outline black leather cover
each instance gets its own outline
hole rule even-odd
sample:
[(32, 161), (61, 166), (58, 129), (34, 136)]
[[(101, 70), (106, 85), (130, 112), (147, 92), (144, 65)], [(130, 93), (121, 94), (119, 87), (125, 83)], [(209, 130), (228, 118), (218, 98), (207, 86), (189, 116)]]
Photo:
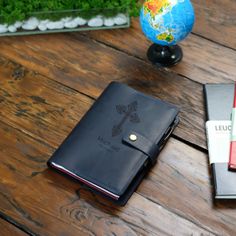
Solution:
[(228, 169), (228, 163), (213, 163), (211, 166), (213, 174), (214, 179), (215, 193), (215, 198), (218, 199), (236, 199), (236, 172), (230, 171)]
[(234, 84), (205, 84), (204, 87), (206, 102), (207, 120), (230, 120), (231, 118), (231, 113), (233, 105), (234, 91)]
[[(231, 120), (231, 113), (233, 104), (234, 92), (234, 84), (205, 84), (204, 87), (207, 115), (208, 120)], [(236, 199), (236, 172), (228, 171), (228, 162), (224, 163), (212, 163), (211, 166), (214, 184), (215, 196), (216, 199)]]
[[(173, 105), (143, 94), (121, 83), (112, 82), (105, 90), (69, 135), (53, 155), (48, 162), (49, 166), (57, 169), (80, 180), (97, 191), (101, 192), (113, 198), (121, 204), (125, 204), (149, 168), (155, 163), (158, 154), (163, 145), (178, 122), (177, 115), (179, 110)], [(132, 141), (129, 136), (132, 134), (136, 136), (136, 140)]]

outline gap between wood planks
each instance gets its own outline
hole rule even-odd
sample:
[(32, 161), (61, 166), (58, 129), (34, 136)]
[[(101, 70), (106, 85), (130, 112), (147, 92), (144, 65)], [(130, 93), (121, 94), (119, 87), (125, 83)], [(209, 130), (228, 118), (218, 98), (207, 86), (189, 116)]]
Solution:
[[(69, 86), (59, 81), (53, 79), (47, 76), (37, 72), (37, 74), (42, 76), (49, 80), (51, 80), (55, 82), (57, 84), (64, 87), (69, 89), (77, 93), (90, 99), (94, 101), (96, 101), (96, 98), (88, 94), (84, 93), (79, 90)], [(184, 143), (202, 152), (207, 153), (207, 149), (200, 146), (196, 144), (186, 140), (174, 134), (172, 134), (171, 137)], [(38, 139), (32, 135), (28, 132), (25, 132), (24, 129), (20, 129), (10, 124), (8, 124), (12, 127), (17, 130), (18, 130), (32, 138), (38, 142), (39, 142), (51, 148), (54, 148), (46, 142), (45, 142), (42, 140)], [(201, 83), (194, 81), (186, 77), (184, 78), (186, 78), (190, 80), (194, 83), (201, 85)], [(149, 63), (144, 60), (140, 59), (143, 62), (147, 64)], [(16, 63), (20, 65), (20, 64), (9, 59), (11, 62)], [(25, 66), (23, 67), (27, 70), (29, 69)], [(177, 73), (173, 72), (173, 73), (177, 75)], [(123, 52), (121, 51), (121, 53), (125, 53)], [(4, 58), (6, 58), (5, 55)], [(185, 76), (181, 76), (183, 77)]]
[[(149, 199), (142, 195), (143, 194), (137, 193), (138, 194), (143, 197), (149, 201), (150, 201), (162, 207), (163, 207), (163, 209), (167, 210), (167, 211), (179, 216), (181, 218), (186, 220), (187, 221), (192, 223), (198, 227), (205, 230), (210, 233), (216, 235), (216, 233), (214, 233), (210, 230), (201, 225), (200, 225), (197, 223), (188, 218), (183, 216), (184, 215), (179, 214), (174, 211), (170, 210), (172, 209), (167, 208), (161, 204), (160, 204)], [(14, 221), (15, 220), (11, 218), (4, 214), (1, 215), (1, 211), (0, 213), (0, 217), (2, 217), (9, 222), (15, 225), (15, 226), (22, 227), (22, 225)], [(30, 235), (34, 236), (39, 235), (30, 231), (25, 227), (23, 226), (24, 233), (27, 229), (28, 231), (26, 232)], [(3, 122), (6, 126), (10, 126), (11, 127), (10, 125)], [(129, 223), (130, 225), (130, 222), (126, 222)], [(31, 136), (30, 138), (32, 139)]]
[[(80, 83), (76, 82), (77, 80), (70, 79), (71, 84), (66, 82), (68, 80), (66, 80), (63, 75), (62, 79), (56, 79), (53, 74), (48, 75), (47, 73), (43, 73), (41, 70), (40, 73), (34, 73), (40, 76), (42, 76), (49, 80), (64, 86), (67, 84), (67, 88), (75, 88), (74, 91), (79, 94), (83, 94), (93, 100), (98, 96), (98, 91), (95, 91), (95, 93), (89, 91), (85, 94), (86, 93), (83, 93), (83, 86), (79, 85)], [(195, 101), (196, 99), (190, 97), (190, 102), (196, 104), (194, 103), (197, 102), (197, 107), (198, 106), (202, 107), (199, 109), (200, 113), (194, 108), (195, 106), (188, 107), (191, 111), (196, 112), (196, 122), (194, 123), (195, 127), (196, 125), (197, 131), (195, 136), (201, 136), (199, 142), (194, 138), (195, 139), (190, 141), (194, 143), (195, 143), (195, 140), (197, 144), (206, 148), (205, 142), (205, 138), (203, 134), (204, 130), (203, 131), (203, 126), (202, 117), (200, 120), (199, 116), (205, 114), (201, 114), (204, 112), (201, 102), (199, 102)], [(93, 41), (95, 40), (90, 40), (92, 44), (92, 42), (93, 42), (93, 46), (99, 46), (99, 48), (103, 48), (107, 51), (109, 52), (110, 51), (115, 53), (113, 54), (120, 54), (118, 58), (122, 59), (124, 54), (129, 61), (133, 62), (134, 60), (134, 64), (132, 69), (132, 73), (137, 73), (136, 69), (138, 65), (138, 69), (142, 74), (142, 68), (148, 66), (152, 68), (146, 60), (144, 63), (142, 60), (138, 60), (133, 57), (129, 56), (128, 56), (122, 52), (119, 52), (108, 47), (105, 47), (98, 43), (94, 42)], [(167, 76), (167, 72), (170, 79), (170, 81), (172, 77), (179, 77), (183, 83), (183, 86), (187, 86), (190, 88), (196, 86), (198, 87), (197, 93), (198, 92), (197, 96), (201, 96), (200, 92), (202, 84), (195, 82), (197, 81), (192, 81), (187, 78), (181, 76), (177, 76), (177, 75), (178, 74), (165, 71), (163, 71), (163, 77), (162, 75), (162, 71), (158, 70), (155, 71), (161, 76), (161, 83), (165, 83), (165, 82), (170, 83), (169, 79), (165, 80), (163, 79)], [(142, 88), (143, 84), (142, 85), (142, 80), (137, 80), (132, 77), (131, 82), (132, 85)], [(188, 115), (187, 117), (186, 109), (183, 108), (183, 114), (181, 114), (181, 116), (186, 122)], [(154, 86), (154, 90), (153, 90), (151, 94), (155, 96), (154, 92), (155, 89), (158, 90), (162, 91), (162, 88), (159, 84), (159, 87)], [(184, 132), (189, 128), (188, 124), (185, 124), (188, 126), (184, 127), (183, 128), (181, 123), (180, 129)], [(109, 82), (112, 80), (108, 78), (106, 78), (102, 86), (103, 87)], [(173, 85), (178, 91), (179, 87), (178, 82), (174, 81), (174, 85)], [(169, 100), (166, 100), (170, 102), (172, 98), (176, 102), (175, 98), (172, 93)], [(83, 76), (80, 82), (83, 82), (81, 83), (82, 85), (86, 81), (84, 77)], [(166, 96), (168, 93), (163, 86), (163, 92)], [(23, 63), (26, 69), (30, 67), (28, 65), (27, 63)], [(186, 106), (185, 102), (181, 103), (179, 103), (179, 106)], [(38, 69), (32, 68), (28, 70), (32, 72)], [(14, 64), (15, 59), (10, 59), (10, 63), (11, 62)], [(94, 90), (96, 90), (96, 86), (93, 85), (95, 84), (90, 84), (92, 85)], [(101, 87), (98, 86), (99, 94), (101, 91)], [(72, 74), (72, 78), (77, 75), (76, 74)], [(90, 75), (91, 80), (94, 75), (90, 74)], [(177, 128), (177, 134), (181, 136), (183, 138), (178, 132), (179, 131)], [(79, 38), (83, 38), (86, 39), (86, 38), (82, 36)], [(123, 76), (122, 72), (119, 76)], [(181, 100), (182, 99), (184, 99), (181, 94)], [(6, 53), (5, 59), (6, 58), (8, 58)], [(120, 80), (116, 78), (115, 80), (119, 81)], [(72, 42), (73, 41), (73, 37), (71, 37)], [(3, 63), (5, 60), (3, 56), (3, 58)], [(78, 87), (77, 88), (76, 83), (78, 83)], [(156, 67), (153, 67), (154, 71)], [(77, 71), (71, 71), (74, 73)], [(144, 71), (147, 72), (147, 69)], [(180, 98), (177, 98), (177, 100), (180, 99)], [(16, 64), (18, 65), (18, 63), (15, 63)], [(152, 74), (156, 75), (155, 73)], [(19, 67), (21, 63), (20, 62)], [(67, 66), (69, 66), (68, 63)], [(154, 79), (153, 82), (155, 82)], [(76, 40), (75, 38), (74, 41)], [(99, 70), (98, 73), (100, 72)], [(74, 87), (73, 85), (74, 82)]]
[(27, 227), (21, 224), (16, 221), (11, 217), (7, 215), (0, 211), (0, 218), (3, 219), (3, 220), (17, 228), (28, 235), (33, 236), (38, 236), (40, 235), (33, 232)]
[[(33, 232), (25, 227), (25, 226), (20, 224), (16, 222), (12, 218), (7, 216), (0, 212), (0, 217), (1, 217), (8, 222), (12, 224), (23, 231), (24, 232), (30, 235), (34, 236), (38, 235)], [(175, 135), (172, 135), (172, 137), (183, 142), (192, 147), (201, 151), (206, 152), (206, 149), (202, 148), (197, 145), (195, 145), (186, 141), (187, 140), (183, 140), (179, 137)], [(64, 84), (57, 81), (55, 81), (55, 82), (71, 89), (83, 95), (88, 97), (93, 100), (97, 100), (95, 98), (88, 95), (70, 87)], [(20, 129), (17, 129), (19, 131), (27, 135), (31, 138), (48, 146), (52, 148), (49, 144), (35, 139), (34, 137)], [(188, 219), (187, 219), (181, 215), (179, 215), (180, 217), (185, 219), (186, 220), (191, 222), (201, 228), (206, 230), (210, 233), (215, 234), (212, 232), (208, 230), (210, 229), (206, 229), (200, 225), (199, 225), (195, 222), (193, 222)], [(113, 47), (105, 44), (101, 42), (97, 41), (93, 39), (94, 41), (99, 42), (99, 43), (110, 47), (113, 48)], [(178, 215), (177, 213), (170, 210), (162, 206), (162, 207), (171, 212), (177, 215)], [(114, 50), (115, 49), (121, 52), (128, 54), (128, 53), (125, 52), (114, 47)], [(143, 61), (145, 61), (141, 58), (137, 58), (139, 59)], [(48, 79), (52, 79), (45, 76), (44, 74), (44, 77), (47, 77)], [(178, 73), (172, 72), (175, 74), (177, 74)], [(196, 83), (198, 83), (199, 82), (193, 81)], [(131, 56), (135, 57), (136, 56), (130, 55)], [(147, 198), (150, 202), (151, 200)], [(185, 76), (180, 75), (183, 77)], [(16, 129), (14, 126), (13, 128)], [(147, 63), (146, 61), (145, 63)], [(188, 77), (187, 79), (189, 79)], [(8, 123), (7, 125), (9, 125)], [(156, 202), (155, 204), (157, 204)]]
[(214, 235), (216, 236), (218, 235), (214, 232), (205, 227), (204, 227), (200, 224), (199, 224), (196, 222), (190, 219), (189, 219), (183, 215), (178, 213), (177, 211), (174, 211), (169, 208), (162, 205), (143, 195), (140, 193), (136, 193), (150, 201), (163, 207), (164, 209), (168, 210), (168, 211), (173, 213), (181, 218), (182, 218), (192, 223), (200, 228), (205, 230)]
[(236, 51), (236, 49), (234, 48), (219, 42), (212, 39), (206, 37), (198, 33), (192, 32), (190, 33), (198, 37), (202, 38), (218, 45), (232, 50), (235, 51)]
[[(25, 134), (26, 135), (27, 135), (32, 139), (37, 140), (35, 141), (39, 142), (39, 140), (38, 140), (35, 138), (31, 136), (29, 132), (24, 132), (24, 130), (17, 128), (13, 127), (12, 125), (6, 124), (6, 125), (10, 126), (19, 131)], [(40, 142), (41, 143), (48, 146), (48, 147), (53, 148), (55, 147), (53, 147), (47, 143), (44, 142), (40, 140)], [(61, 84), (62, 83), (56, 81), (55, 83), (56, 83), (60, 84), (65, 87), (68, 87), (66, 86), (63, 84)], [(80, 94), (82, 93), (74, 89), (73, 90), (77, 92), (75, 93), (80, 93)], [(189, 221), (189, 220), (185, 218), (182, 215), (181, 218), (182, 218)], [(164, 206), (163, 208), (171, 212), (170, 210), (165, 208)], [(85, 94), (83, 94), (83, 96), (88, 96)], [(173, 212), (171, 213), (175, 214), (177, 213)], [(37, 235), (35, 234), (29, 234), (32, 235)], [(200, 227), (203, 229), (204, 229), (204, 227)], [(71, 90), (72, 88), (69, 87)], [(95, 100), (94, 98), (91, 99)], [(6, 123), (4, 122), (3, 122), (4, 124)], [(199, 226), (196, 224), (195, 224), (195, 225)], [(209, 229), (208, 232), (210, 232)], [(50, 79), (49, 77), (48, 79)]]
[[(29, 132), (24, 132), (24, 134), (27, 134), (32, 140), (32, 138), (38, 142), (38, 140), (35, 138), (31, 136)], [(50, 147), (53, 148), (47, 143), (43, 143), (45, 142), (40, 141), (41, 143), (45, 144)], [(19, 127), (17, 130), (23, 133), (24, 130), (21, 130)], [(14, 125), (9, 125), (8, 123), (8, 126), (13, 127), (14, 129), (16, 128), (12, 126)], [(77, 93), (81, 93), (79, 92), (75, 90), (76, 92)], [(173, 212), (171, 213), (175, 214), (175, 212)], [(202, 227), (200, 228), (204, 229), (204, 227)], [(165, 207), (162, 208), (167, 209)], [(186, 219), (184, 217), (181, 218)], [(167, 210), (170, 212), (172, 211)], [(54, 83), (59, 83), (57, 82), (56, 82)], [(94, 97), (93, 100), (95, 100)], [(4, 121), (3, 123), (5, 124)], [(190, 220), (189, 222), (191, 222)], [(196, 223), (195, 225), (197, 225)]]
[[(9, 125), (10, 124), (5, 124), (7, 125), (14, 128), (15, 129), (26, 135), (27, 135), (32, 139), (36, 140), (36, 141), (48, 146), (48, 147), (52, 148), (56, 148), (54, 147), (53, 147), (47, 143), (42, 141), (42, 140), (39, 141), (34, 137), (30, 135), (32, 134), (28, 132), (24, 132), (24, 129), (20, 129), (19, 127), (17, 128), (15, 128), (13, 124)], [(84, 94), (75, 89), (73, 89), (70, 87), (66, 86), (63, 84), (57, 81), (52, 80), (55, 81), (54, 82), (63, 86), (63, 87), (67, 87), (73, 90), (77, 93), (84, 95), (82, 96), (87, 96), (87, 94)], [(176, 215), (176, 213), (169, 210), (162, 206), (163, 208), (170, 212), (171, 212)], [(181, 216), (181, 218), (182, 218), (190, 222), (191, 222), (191, 220), (184, 218), (186, 217)], [(45, 76), (43, 76), (50, 80), (51, 80), (53, 79), (49, 78)], [(195, 225), (199, 227), (198, 224), (194, 223)], [(212, 232), (208, 230), (207, 230), (210, 234)], [(94, 100), (96, 100), (92, 97), (89, 97)], [(202, 229), (206, 229), (205, 228), (201, 226)], [(145, 198), (148, 200), (150, 199)], [(28, 68), (26, 67), (25, 67), (26, 69)], [(4, 122), (3, 122), (4, 124), (6, 123)], [(158, 204), (159, 205), (161, 206), (162, 205)], [(30, 234), (33, 235), (35, 234)]]
[[(157, 69), (153, 66), (144, 58), (145, 49), (149, 42), (141, 43), (141, 50), (137, 45), (130, 51), (127, 47), (129, 43), (137, 42), (134, 40), (128, 41), (124, 47), (122, 45), (122, 40), (116, 45), (113, 40), (120, 34), (118, 30), (114, 37), (108, 32), (104, 32), (104, 36), (100, 37), (98, 33), (92, 33), (87, 37), (80, 34), (59, 35), (56, 43), (59, 47), (59, 54), (56, 52), (57, 48), (53, 46), (53, 37), (42, 37), (42, 41), (32, 37), (32, 43), (25, 38), (22, 43), (18, 43), (14, 46), (14, 39), (9, 41), (9, 46), (3, 47), (3, 55), (11, 60), (16, 61), (32, 71), (38, 71), (43, 75), (51, 80), (58, 81), (71, 87), (75, 88), (83, 93), (83, 83), (85, 83), (86, 96), (88, 95), (96, 98), (108, 82), (110, 82), (114, 72), (119, 71), (116, 76), (115, 80), (131, 77), (130, 84), (127, 78), (125, 80), (128, 84), (142, 90), (142, 86), (151, 86), (154, 82), (154, 86), (150, 88), (150, 93), (162, 99), (166, 99), (170, 102), (179, 102), (178, 105), (183, 108), (180, 115), (186, 126), (181, 125), (176, 129), (175, 133), (183, 139), (183, 135), (190, 131), (190, 141), (206, 149), (203, 120), (204, 114), (202, 91), (202, 84), (208, 82), (231, 82), (234, 77), (234, 70), (233, 61), (235, 60), (234, 51), (221, 47), (202, 39), (198, 47), (198, 37), (194, 36), (190, 42), (190, 47), (187, 43), (188, 55), (186, 58), (186, 68), (184, 63), (173, 69)], [(88, 50), (98, 48), (97, 55), (102, 58), (103, 54), (108, 58), (104, 64), (100, 63), (93, 65), (87, 57), (85, 62), (77, 62), (76, 53), (80, 53), (77, 45), (80, 41), (82, 44), (82, 49)], [(177, 101), (173, 94), (168, 97), (168, 92), (164, 84), (172, 86), (172, 77), (179, 78), (182, 86), (188, 86), (189, 89), (197, 87), (197, 96), (193, 97), (184, 92), (179, 91), (179, 86), (177, 80), (173, 81), (173, 87), (179, 94)], [(223, 64), (218, 60), (208, 67), (204, 61), (204, 55), (208, 60), (214, 60), (215, 55), (214, 50), (216, 50), (216, 56), (222, 50), (230, 54), (229, 58)], [(210, 48), (210, 50), (200, 57), (197, 64), (192, 63), (194, 57), (191, 56), (191, 48), (195, 47), (195, 51), (199, 57), (202, 53), (198, 51), (206, 44), (205, 49)], [(62, 40), (69, 43), (65, 45), (69, 55), (62, 58), (61, 63), (56, 63), (60, 58), (61, 49), (63, 46)], [(52, 45), (52, 50), (40, 51), (44, 46), (45, 38), (49, 40), (49, 45)], [(21, 49), (26, 42), (27, 48), (24, 55), (29, 51), (29, 57), (21, 55)], [(40, 61), (44, 61), (49, 55), (49, 64), (48, 69), (43, 69), (48, 66), (41, 64)], [(96, 76), (102, 75), (101, 85), (96, 86)], [(107, 72), (105, 68), (111, 64), (114, 66), (113, 73)], [(131, 70), (126, 69), (124, 61), (128, 60), (131, 64)], [(193, 124), (188, 123), (188, 112), (190, 112), (191, 120), (195, 119)], [(124, 73), (119, 68), (118, 61), (124, 69)], [(144, 72), (150, 75), (145, 81)], [(86, 81), (87, 73), (92, 82)], [(193, 136), (191, 130), (193, 127), (196, 131)], [(85, 50), (80, 59), (87, 55)], [(141, 79), (135, 79), (141, 72)], [(198, 111), (192, 103), (200, 107)], [(81, 79), (75, 77), (81, 73)], [(186, 100), (181, 102), (186, 94), (187, 94)], [(227, 73), (223, 73), (225, 68), (228, 68)], [(32, 63), (28, 63), (28, 59), (32, 59)], [(160, 91), (160, 97), (155, 93)], [(89, 57), (94, 56), (90, 51)], [(131, 31), (137, 28), (137, 21), (135, 27)], [(159, 82), (155, 79), (161, 77)], [(185, 77), (180, 75), (185, 73)], [(114, 62), (110, 63), (111, 58)], [(6, 38), (3, 42), (7, 42)], [(72, 49), (75, 53), (71, 53)], [(138, 53), (134, 52), (138, 49)], [(92, 67), (90, 73), (90, 65)], [(190, 105), (185, 109), (186, 105)], [(105, 44), (100, 41), (105, 41)], [(39, 62), (39, 67), (36, 66)], [(86, 68), (88, 62), (89, 66)], [(148, 92), (147, 87), (145, 91)], [(197, 100), (198, 96), (200, 100)]]
[[(141, 57), (137, 55), (135, 55), (125, 50), (122, 50), (122, 48), (116, 47), (117, 46), (105, 42), (101, 40), (96, 39), (92, 36), (86, 32), (79, 35), (82, 36), (91, 40), (99, 44), (117, 51), (121, 53), (123, 53), (129, 56), (139, 60), (146, 64), (149, 64), (148, 61)], [(161, 71), (166, 71), (175, 75), (177, 75), (187, 79), (191, 81), (200, 85), (202, 85), (202, 83), (191, 78), (181, 73), (179, 73), (174, 70), (171, 67), (169, 68), (156, 67)], [(207, 40), (212, 43), (216, 44), (220, 46), (231, 50), (236, 51), (236, 49), (230, 47), (222, 44), (216, 41), (210, 39), (199, 34), (192, 32), (191, 34), (195, 35), (197, 37)], [(75, 33), (70, 33), (72, 36), (76, 38), (77, 37), (73, 34)], [(230, 81), (234, 82), (233, 80), (229, 79), (228, 78), (229, 83)]]

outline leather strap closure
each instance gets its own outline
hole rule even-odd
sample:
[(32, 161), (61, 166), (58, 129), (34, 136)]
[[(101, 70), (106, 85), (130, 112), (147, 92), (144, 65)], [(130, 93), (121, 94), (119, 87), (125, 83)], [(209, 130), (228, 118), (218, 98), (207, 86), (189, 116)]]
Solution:
[(159, 152), (159, 148), (157, 144), (153, 143), (152, 141), (140, 134), (136, 132), (132, 131), (129, 132), (124, 135), (123, 140), (123, 142), (144, 153), (150, 157), (152, 165), (153, 164), (155, 164), (157, 158), (155, 157), (157, 156)]

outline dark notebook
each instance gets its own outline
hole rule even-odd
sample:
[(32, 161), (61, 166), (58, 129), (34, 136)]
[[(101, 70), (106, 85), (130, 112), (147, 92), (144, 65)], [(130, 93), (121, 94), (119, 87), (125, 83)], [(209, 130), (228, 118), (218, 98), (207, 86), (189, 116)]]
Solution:
[(230, 141), (231, 117), (231, 113), (233, 104), (234, 92), (234, 84), (205, 84), (204, 87), (206, 103), (207, 115), (207, 119), (206, 128), (208, 140), (208, 147), (209, 155), (213, 178), (215, 191), (215, 199), (236, 199), (236, 173), (228, 170), (229, 153)]
[(49, 160), (48, 165), (82, 182), (96, 191), (113, 199), (120, 205), (124, 205), (135, 190), (142, 179), (151, 166), (155, 164), (158, 154), (172, 131), (178, 122), (178, 109), (173, 105), (143, 94), (121, 83), (112, 82), (105, 90)]

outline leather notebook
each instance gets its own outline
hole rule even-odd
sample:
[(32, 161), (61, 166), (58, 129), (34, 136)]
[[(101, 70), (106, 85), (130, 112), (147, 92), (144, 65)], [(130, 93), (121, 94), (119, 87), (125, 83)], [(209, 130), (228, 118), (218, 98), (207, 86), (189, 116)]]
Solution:
[(229, 172), (228, 167), (230, 144), (231, 116), (232, 106), (233, 108), (234, 90), (234, 84), (205, 84), (204, 87), (207, 115), (206, 130), (207, 134), (208, 148), (209, 155), (211, 168), (212, 172), (215, 196), (216, 199), (236, 199), (236, 172), (230, 171)]
[(48, 162), (49, 166), (78, 180), (95, 191), (113, 200), (120, 205), (124, 205), (135, 190), (142, 179), (148, 171), (156, 162), (158, 154), (178, 122), (178, 108), (171, 104), (146, 95), (120, 83), (112, 82), (104, 91), (60, 146), (55, 152)]

